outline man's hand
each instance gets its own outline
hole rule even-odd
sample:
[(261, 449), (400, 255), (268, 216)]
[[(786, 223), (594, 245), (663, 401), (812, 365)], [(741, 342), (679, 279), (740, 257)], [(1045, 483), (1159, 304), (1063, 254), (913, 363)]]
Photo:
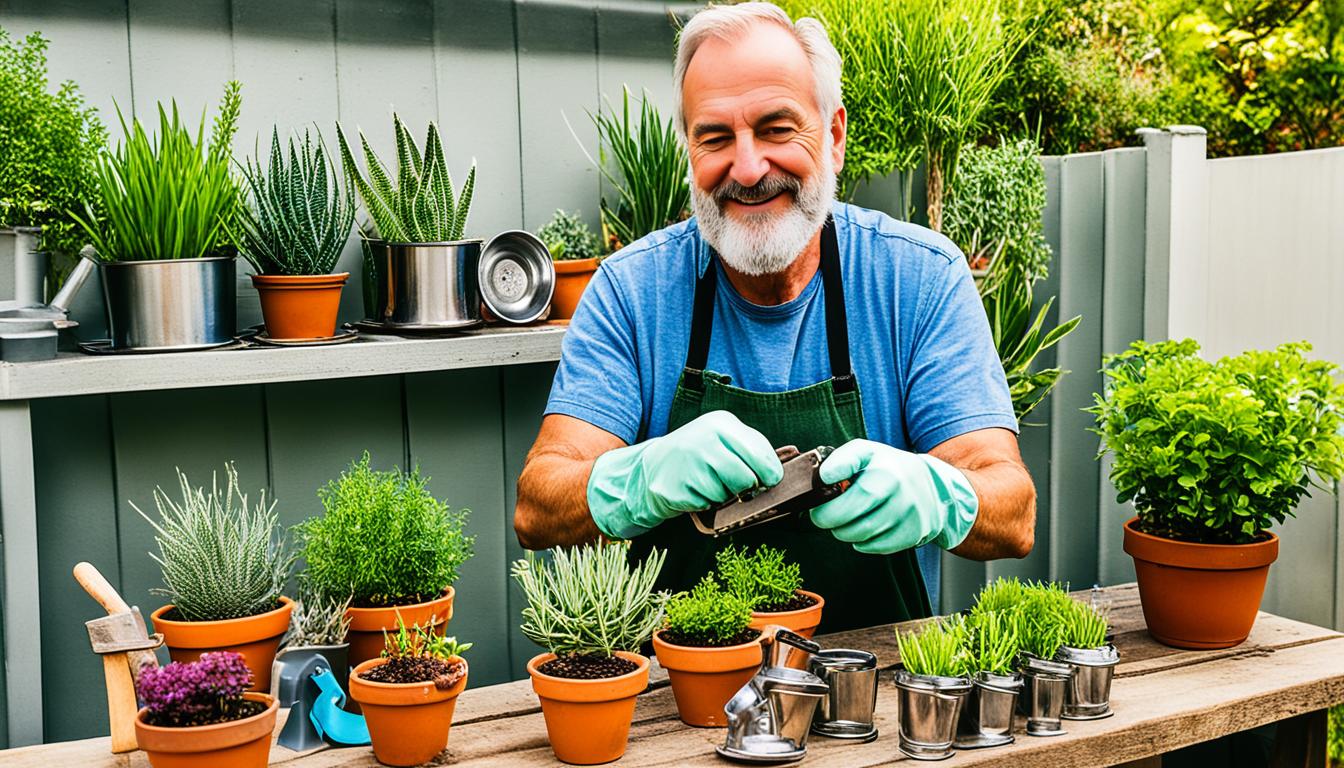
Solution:
[(873, 554), (889, 554), (932, 542), (949, 550), (959, 545), (967, 536), (977, 517), (980, 501), (965, 474), (949, 464), (926, 454), (915, 454), (869, 440), (852, 440), (834, 451), (819, 468), (820, 479), (828, 484), (848, 480), (852, 483), (843, 493), (811, 511), (811, 520), (819, 527), (830, 530), (837, 539), (852, 543), (857, 551)]
[(627, 538), (638, 535), (681, 513), (708, 508), (754, 487), (775, 485), (783, 479), (783, 467), (768, 439), (726, 411), (712, 411), (665, 435), (634, 445), (607, 451), (595, 460), (587, 488), (587, 502), (594, 522), (603, 533), (612, 538)]

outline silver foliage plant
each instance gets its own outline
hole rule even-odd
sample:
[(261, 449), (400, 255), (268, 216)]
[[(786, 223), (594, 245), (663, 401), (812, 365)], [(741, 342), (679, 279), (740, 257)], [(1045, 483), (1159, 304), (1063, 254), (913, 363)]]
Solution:
[(231, 462), (224, 466), (228, 487), (221, 493), (217, 475), (213, 475), (210, 491), (192, 485), (180, 468), (177, 472), (182, 500), (173, 500), (159, 487), (153, 492), (159, 520), (153, 519), (132, 502), (131, 506), (153, 527), (159, 552), (149, 554), (160, 566), (165, 587), (151, 590), (168, 598), (185, 621), (221, 620), (251, 616), (275, 609), (296, 558), (288, 552), (273, 500), (268, 503), (264, 489), (256, 506), (249, 506), (248, 496), (240, 491), (236, 469)]
[(300, 577), (301, 587), (291, 615), (291, 623), (284, 643), (290, 647), (321, 646), (339, 645), (345, 642), (351, 619), (346, 613), (352, 599), (349, 595), (342, 599), (327, 597), (303, 586)]
[(654, 549), (646, 560), (633, 566), (627, 562), (628, 544), (598, 543), (568, 549), (554, 548), (550, 563), (529, 552), (526, 558), (513, 562), (512, 575), (523, 591), (529, 605), (523, 611), (522, 633), (527, 637), (556, 655), (581, 654), (613, 655), (616, 650), (636, 652), (661, 624), (669, 593), (653, 589), (666, 553)]

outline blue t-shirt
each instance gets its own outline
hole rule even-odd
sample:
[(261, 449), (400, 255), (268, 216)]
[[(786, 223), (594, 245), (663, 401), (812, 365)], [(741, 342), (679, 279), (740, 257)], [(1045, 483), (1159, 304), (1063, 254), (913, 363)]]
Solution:
[[(979, 296), (963, 254), (946, 238), (922, 227), (896, 220), (882, 213), (837, 202), (834, 207), (852, 362), (860, 390), (868, 438), (906, 450), (925, 452), (947, 439), (986, 427), (1018, 428), (1005, 379)], [(674, 392), (686, 359), (695, 281), (712, 260), (693, 218), (649, 235), (604, 260), (584, 293), (566, 335), (546, 411), (575, 417), (609, 432), (629, 444), (665, 434)], [(830, 377), (820, 270), (795, 300), (776, 306), (757, 306), (741, 297), (719, 268), (708, 369), (729, 376), (735, 386), (758, 392), (777, 392), (814, 384)], [(938, 551), (926, 548), (918, 556), (933, 603), (938, 605)]]

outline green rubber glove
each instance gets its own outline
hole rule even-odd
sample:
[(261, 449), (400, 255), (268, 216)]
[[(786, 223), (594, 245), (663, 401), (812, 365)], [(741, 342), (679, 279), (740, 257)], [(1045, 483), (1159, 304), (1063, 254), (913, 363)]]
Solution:
[(783, 467), (768, 439), (727, 411), (708, 412), (666, 435), (604, 453), (596, 459), (587, 485), (587, 499), (591, 516), (599, 529), (609, 537), (623, 539), (644, 533), (666, 520), (685, 512), (705, 509), (757, 486), (772, 486), (783, 480)]
[(811, 520), (820, 528), (829, 529), (838, 540), (852, 543), (857, 551), (873, 554), (890, 554), (933, 542), (945, 550), (953, 549), (965, 539), (974, 524), (978, 511), (978, 497), (965, 475), (953, 466), (926, 454), (916, 454), (868, 440), (852, 440), (834, 451), (819, 467), (820, 478), (828, 484), (848, 480), (852, 483), (843, 493), (811, 511)]

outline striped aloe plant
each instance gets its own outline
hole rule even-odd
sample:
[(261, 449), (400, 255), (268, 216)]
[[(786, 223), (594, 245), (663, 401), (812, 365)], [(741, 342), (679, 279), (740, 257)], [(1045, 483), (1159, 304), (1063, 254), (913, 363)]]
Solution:
[(455, 194), (438, 129), (434, 123), (429, 124), (423, 153), (418, 147), (404, 122), (393, 113), (397, 157), (396, 182), (373, 150), (363, 132), (359, 133), (368, 176), (361, 174), (352, 151), (339, 125), (337, 131), (344, 170), (358, 191), (379, 238), (389, 242), (421, 243), (454, 241), (462, 238), (471, 202), (476, 170), (473, 164), (459, 194)]

